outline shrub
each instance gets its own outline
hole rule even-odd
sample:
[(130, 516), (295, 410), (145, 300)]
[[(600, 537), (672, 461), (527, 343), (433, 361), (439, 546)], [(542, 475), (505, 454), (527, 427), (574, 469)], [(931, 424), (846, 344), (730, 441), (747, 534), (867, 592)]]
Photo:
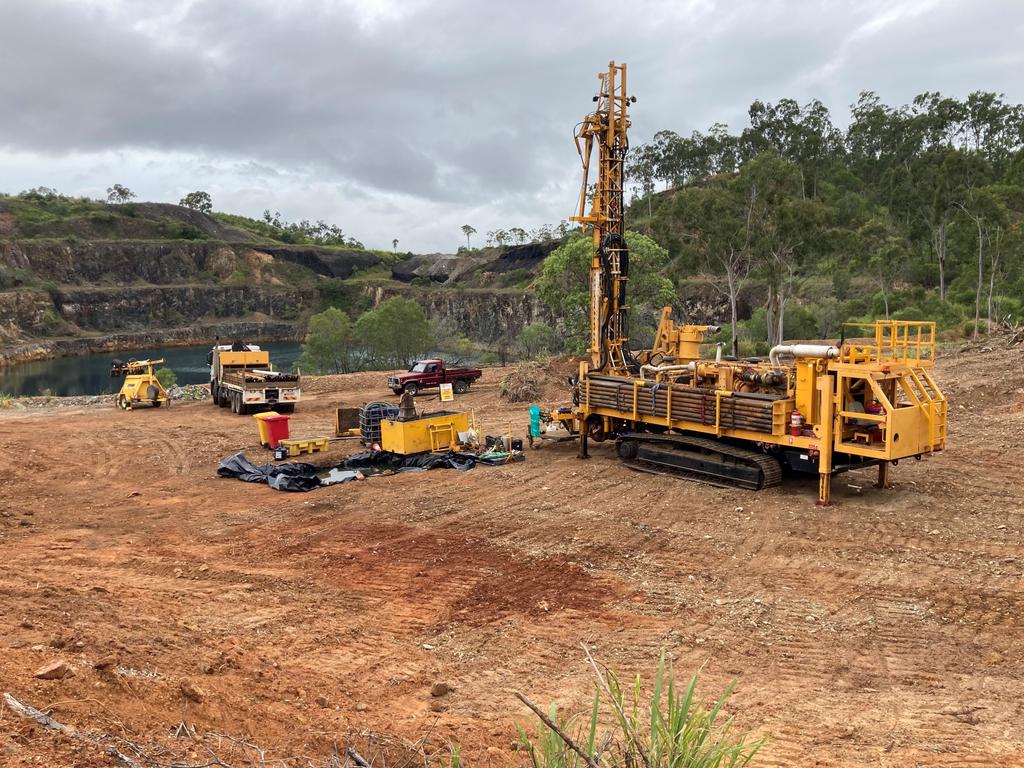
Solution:
[(176, 373), (171, 369), (167, 367), (162, 367), (155, 370), (154, 373), (155, 378), (159, 381), (162, 387), (166, 390), (176, 385), (177, 381)]
[(526, 363), (516, 367), (502, 379), (499, 385), (499, 395), (510, 402), (525, 402), (536, 401), (543, 396), (544, 372), (538, 363)]

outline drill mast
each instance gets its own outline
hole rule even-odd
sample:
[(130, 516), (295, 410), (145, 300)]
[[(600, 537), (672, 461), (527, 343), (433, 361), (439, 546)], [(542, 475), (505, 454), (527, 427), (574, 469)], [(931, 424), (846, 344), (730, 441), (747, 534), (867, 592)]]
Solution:
[[(629, 266), (628, 248), (624, 238), (624, 161), (628, 150), (629, 104), (635, 102), (635, 97), (628, 97), (626, 89), (626, 65), (611, 61), (606, 72), (599, 73), (599, 88), (594, 100), (596, 107), (578, 126), (575, 136), (576, 145), (583, 164), (583, 176), (577, 214), (571, 220), (581, 224), (591, 235), (594, 247), (591, 266), (589, 311), (591, 370), (625, 374), (637, 368), (625, 344), (628, 339), (626, 294)], [(591, 161), (595, 144), (597, 148), (597, 178), (587, 211)]]

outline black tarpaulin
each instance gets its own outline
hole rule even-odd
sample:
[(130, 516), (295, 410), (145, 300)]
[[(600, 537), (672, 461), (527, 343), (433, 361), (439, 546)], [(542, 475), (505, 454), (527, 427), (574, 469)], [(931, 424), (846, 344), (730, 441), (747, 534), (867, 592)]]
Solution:
[(476, 463), (476, 459), (473, 455), (450, 452), (442, 454), (426, 453), (406, 456), (384, 451), (370, 451), (353, 455), (338, 465), (344, 469), (357, 470), (367, 475), (395, 472), (420, 471), (442, 468), (450, 468), (464, 471), (472, 469)]
[[(366, 476), (403, 472), (422, 471), (445, 468), (464, 471), (472, 469), (479, 459), (471, 454), (450, 452), (442, 454), (427, 453), (407, 456), (381, 451), (371, 451), (353, 455), (334, 467), (323, 467), (301, 462), (255, 465), (242, 452), (222, 459), (217, 470), (218, 476), (232, 477), (248, 482), (265, 483), (276, 490), (289, 491), (309, 491), (319, 487), (348, 481), (354, 478), (357, 471)], [(351, 477), (345, 473), (346, 469), (352, 471)]]
[(310, 491), (320, 486), (320, 479), (316, 476), (320, 469), (314, 465), (300, 462), (276, 464), (255, 465), (245, 457), (244, 453), (239, 453), (221, 460), (216, 473), (223, 477), (234, 477), (246, 482), (265, 483), (275, 490), (290, 491)]

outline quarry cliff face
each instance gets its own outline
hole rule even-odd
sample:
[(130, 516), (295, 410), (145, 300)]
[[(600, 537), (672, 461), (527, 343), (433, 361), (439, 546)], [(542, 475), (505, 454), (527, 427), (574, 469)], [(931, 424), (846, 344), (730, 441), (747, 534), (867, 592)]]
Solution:
[[(64, 355), (156, 345), (205, 343), (215, 336), (242, 336), (255, 340), (302, 339), (309, 315), (323, 308), (320, 287), (381, 265), (382, 256), (372, 252), (330, 248), (199, 241), (120, 241), (78, 242), (41, 240), (0, 242), (0, 364)], [(390, 266), (390, 280), (349, 282), (375, 306), (395, 295), (417, 300), (441, 334), (456, 334), (493, 348), (514, 340), (528, 323), (544, 322), (558, 329), (558, 322), (530, 288), (521, 286), (538, 270), (553, 246), (547, 243), (473, 255), (410, 257)], [(689, 322), (712, 323), (726, 318), (728, 309), (718, 296), (695, 296), (681, 303), (682, 317)], [(506, 274), (520, 281), (515, 287), (479, 287), (480, 280), (500, 283)]]
[(422, 289), (398, 285), (376, 285), (366, 289), (374, 306), (394, 296), (409, 298), (420, 304), (431, 321), (482, 343), (492, 345), (504, 338), (510, 340), (515, 338), (526, 324), (539, 321), (554, 325), (554, 320), (549, 311), (531, 292), (445, 289)]
[[(75, 243), (44, 241), (0, 243), (0, 361), (9, 363), (50, 356), (126, 348), (153, 343), (193, 343), (221, 333), (267, 339), (299, 338), (303, 332), (302, 319), (317, 307), (319, 298), (314, 274), (297, 284), (287, 270), (289, 260), (249, 246), (191, 242)], [(380, 257), (357, 253), (347, 262), (332, 252), (334, 272), (348, 274)], [(300, 249), (292, 263), (316, 259), (316, 249)]]

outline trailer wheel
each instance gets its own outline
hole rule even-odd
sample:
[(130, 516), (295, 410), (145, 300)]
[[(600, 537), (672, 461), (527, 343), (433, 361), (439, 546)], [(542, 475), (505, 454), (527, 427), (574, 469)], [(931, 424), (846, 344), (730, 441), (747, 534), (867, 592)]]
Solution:
[(466, 394), (469, 390), (469, 384), (465, 380), (456, 380), (453, 384), (453, 392), (456, 394)]
[(418, 391), (418, 386), (415, 382), (411, 382), (404, 385), (403, 390), (413, 396), (417, 395)]
[(279, 404), (275, 405), (272, 409), (276, 412), (280, 414), (289, 414), (293, 413), (295, 409), (295, 405), (292, 403), (287, 404)]

